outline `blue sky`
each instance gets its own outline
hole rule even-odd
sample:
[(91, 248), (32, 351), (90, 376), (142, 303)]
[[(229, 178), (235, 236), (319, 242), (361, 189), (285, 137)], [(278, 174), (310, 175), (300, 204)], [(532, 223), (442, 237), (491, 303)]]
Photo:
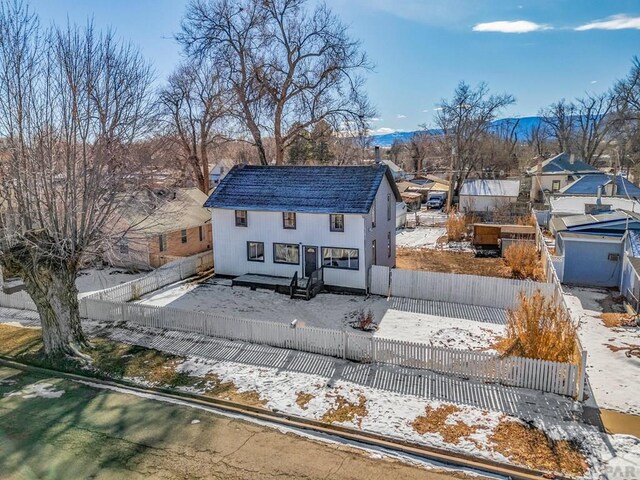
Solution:
[[(397, 130), (415, 130), (420, 123), (432, 123), (434, 110), (442, 97), (449, 97), (458, 82), (464, 80), (473, 84), (485, 80), (493, 92), (507, 92), (516, 96), (517, 104), (504, 113), (510, 116), (535, 115), (541, 107), (557, 100), (605, 90), (630, 70), (632, 55), (640, 55), (640, 0), (326, 0), (351, 28), (352, 34), (360, 39), (376, 66), (368, 81), (368, 92), (379, 113), (371, 128), (381, 133)], [(186, 0), (30, 0), (43, 22), (83, 22), (91, 16), (99, 28), (112, 27), (121, 36), (137, 44), (156, 69), (159, 83), (165, 79), (179, 60), (180, 52), (172, 37), (178, 31)]]

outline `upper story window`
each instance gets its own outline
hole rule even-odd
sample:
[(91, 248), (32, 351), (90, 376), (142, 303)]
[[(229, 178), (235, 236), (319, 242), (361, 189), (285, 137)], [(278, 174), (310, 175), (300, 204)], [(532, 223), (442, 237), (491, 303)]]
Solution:
[(248, 224), (247, 219), (247, 211), (245, 210), (236, 210), (235, 213), (235, 222), (236, 226), (243, 227), (247, 227)]
[(392, 207), (391, 196), (389, 193), (387, 196), (387, 221), (391, 221), (392, 217)]
[(344, 232), (344, 215), (342, 214), (330, 214), (330, 231), (335, 232)]
[(159, 250), (160, 252), (164, 252), (165, 251), (167, 247), (167, 244), (166, 235), (159, 235)]
[(387, 251), (389, 259), (392, 255), (391, 238), (391, 234), (389, 231), (387, 234)]
[(373, 227), (377, 226), (376, 225), (376, 205), (375, 198), (371, 208), (372, 226)]
[(204, 239), (204, 228), (203, 226), (199, 226), (199, 240), (201, 243)]
[(552, 183), (552, 192), (557, 192), (560, 190), (560, 186), (561, 184), (560, 180), (553, 180)]
[(283, 228), (286, 229), (296, 229), (296, 213), (294, 212), (283, 212)]
[(183, 244), (188, 242), (187, 234), (187, 230), (186, 229), (182, 229), (181, 232), (181, 241)]

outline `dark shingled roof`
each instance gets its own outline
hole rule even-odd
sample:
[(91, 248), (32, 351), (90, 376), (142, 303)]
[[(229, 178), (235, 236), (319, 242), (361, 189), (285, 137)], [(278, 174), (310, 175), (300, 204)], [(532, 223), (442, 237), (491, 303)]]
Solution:
[(640, 197), (640, 188), (635, 185), (620, 175), (610, 175), (603, 173), (595, 174), (586, 175), (577, 180), (563, 189), (560, 193), (571, 194), (597, 194), (598, 187), (608, 185), (615, 179), (616, 185), (616, 196)]
[(263, 211), (285, 211), (315, 213), (342, 213), (363, 214), (368, 213), (382, 180), (386, 176), (391, 185), (397, 201), (402, 201), (401, 197), (389, 168), (384, 163), (367, 166), (253, 166), (241, 165), (231, 169), (205, 203), (204, 207), (215, 208)]
[(573, 173), (597, 173), (598, 171), (596, 168), (580, 160), (576, 159), (571, 164), (571, 156), (567, 153), (562, 153), (542, 163), (543, 164), (542, 173), (560, 173), (564, 172)]

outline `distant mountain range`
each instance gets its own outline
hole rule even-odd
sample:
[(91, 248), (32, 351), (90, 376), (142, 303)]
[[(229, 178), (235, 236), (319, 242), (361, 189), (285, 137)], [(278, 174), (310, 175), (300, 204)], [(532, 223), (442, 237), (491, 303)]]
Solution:
[[(529, 137), (532, 129), (540, 124), (542, 120), (540, 116), (531, 116), (533, 117), (510, 118), (499, 119), (492, 122), (492, 127), (496, 129), (513, 124), (513, 122), (518, 121), (516, 129), (516, 133), (519, 139), (524, 139)], [(388, 134), (371, 135), (373, 146), (387, 147), (391, 147), (394, 141), (406, 142), (410, 141), (413, 136), (421, 131), (412, 131), (408, 132), (396, 132)], [(441, 133), (441, 129), (428, 129), (429, 133), (436, 135)]]

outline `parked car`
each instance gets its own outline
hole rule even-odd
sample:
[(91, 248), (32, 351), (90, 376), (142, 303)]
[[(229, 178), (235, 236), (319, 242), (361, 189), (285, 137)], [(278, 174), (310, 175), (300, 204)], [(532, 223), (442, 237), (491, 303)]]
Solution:
[(434, 196), (429, 199), (426, 204), (427, 208), (432, 209), (439, 209), (443, 207), (445, 202), (445, 197), (443, 196)]

